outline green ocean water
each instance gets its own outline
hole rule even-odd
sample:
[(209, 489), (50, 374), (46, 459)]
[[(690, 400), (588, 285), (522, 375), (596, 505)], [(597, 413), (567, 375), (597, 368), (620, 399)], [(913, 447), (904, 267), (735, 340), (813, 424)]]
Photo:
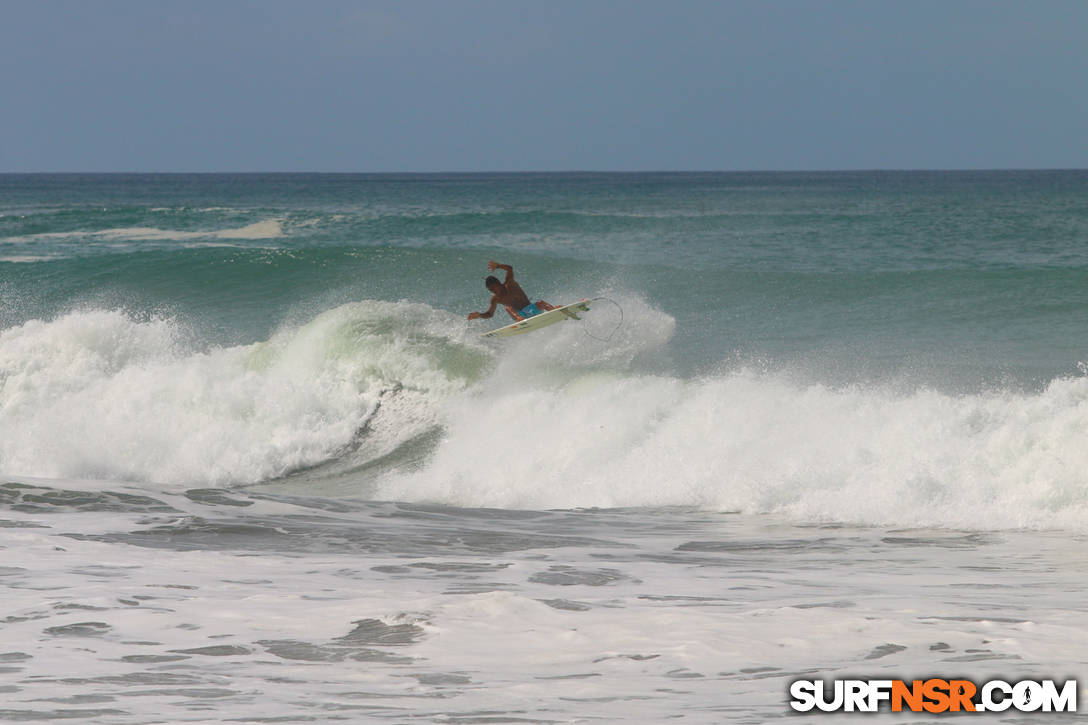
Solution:
[(489, 258), (514, 264), (531, 295), (564, 301), (608, 293), (633, 296), (677, 320), (669, 351), (673, 366), (684, 375), (699, 374), (733, 359), (800, 367), (834, 381), (878, 377), (968, 388), (999, 382), (1038, 386), (1087, 360), (1085, 310), (1088, 303), (1088, 174), (1079, 171), (993, 172), (371, 175), (11, 175), (0, 177), (0, 326), (5, 328), (86, 308), (123, 309), (135, 315), (170, 315), (187, 322), (208, 345), (259, 341), (282, 324), (352, 300), (414, 300), (458, 315), (487, 304), (481, 281)]
[[(1088, 172), (410, 175), (41, 175), (0, 177), (0, 469), (11, 475), (235, 486), (278, 482), (293, 491), (501, 507), (675, 504), (882, 522), (917, 517), (910, 502), (921, 491), (937, 491), (926, 502), (990, 495), (998, 521), (1019, 515), (1017, 501), (1030, 490), (1029, 519), (1057, 509), (1078, 521), (1088, 491), (1080, 432), (1088, 428)], [(530, 297), (559, 303), (595, 298), (586, 319), (507, 341), (484, 341), (479, 334), (505, 321), (466, 319), (489, 304), (483, 281), (490, 258), (512, 265)], [(525, 455), (525, 468), (495, 491), (473, 473), (473, 463), (538, 429), (567, 431), (562, 440)], [(855, 507), (854, 485), (900, 494), (897, 505), (875, 511)], [(942, 508), (921, 519), (948, 523)]]

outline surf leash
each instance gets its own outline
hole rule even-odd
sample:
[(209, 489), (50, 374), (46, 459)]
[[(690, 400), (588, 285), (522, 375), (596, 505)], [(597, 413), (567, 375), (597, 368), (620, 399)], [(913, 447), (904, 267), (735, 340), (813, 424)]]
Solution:
[(586, 302), (607, 301), (613, 304), (619, 312), (619, 319), (616, 325), (606, 337), (599, 337), (594, 335), (588, 331), (588, 326), (584, 324), (581, 326), (586, 335), (593, 339), (604, 342), (610, 342), (612, 338), (622, 325), (624, 316), (623, 310), (619, 303), (610, 298), (604, 296), (592, 298)]

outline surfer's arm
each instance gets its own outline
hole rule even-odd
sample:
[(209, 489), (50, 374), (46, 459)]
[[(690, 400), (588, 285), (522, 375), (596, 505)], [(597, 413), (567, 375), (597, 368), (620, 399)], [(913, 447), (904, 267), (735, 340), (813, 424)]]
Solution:
[(488, 311), (482, 313), (478, 312), (473, 312), (468, 315), (468, 319), (470, 320), (482, 318), (483, 319), (487, 319), (492, 317), (499, 301), (494, 297), (492, 297)]
[(506, 275), (504, 282), (506, 285), (514, 279), (514, 271), (512, 265), (501, 264), (491, 260), (488, 264), (489, 271), (494, 271), (496, 268), (505, 271)]

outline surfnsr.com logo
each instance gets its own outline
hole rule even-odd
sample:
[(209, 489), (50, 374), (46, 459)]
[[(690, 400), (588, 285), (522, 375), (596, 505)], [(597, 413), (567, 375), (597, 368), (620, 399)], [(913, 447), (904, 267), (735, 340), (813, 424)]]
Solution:
[(901, 711), (935, 713), (956, 712), (1001, 712), (1012, 709), (1022, 712), (1077, 712), (1077, 680), (1067, 680), (1059, 685), (1053, 680), (1024, 680), (1012, 683), (1001, 680), (992, 680), (979, 684), (963, 679), (930, 678), (925, 680), (848, 679), (826, 682), (819, 680), (797, 680), (791, 683), (789, 689), (791, 709), (800, 712), (851, 712), (868, 713), (877, 712), (886, 706), (893, 712)]

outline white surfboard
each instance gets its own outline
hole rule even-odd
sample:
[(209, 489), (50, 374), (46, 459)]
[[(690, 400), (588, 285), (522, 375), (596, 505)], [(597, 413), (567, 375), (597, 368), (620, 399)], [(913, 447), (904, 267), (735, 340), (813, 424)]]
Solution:
[(584, 300), (559, 307), (554, 309), (482, 334), (482, 337), (491, 337), (495, 338), (511, 336), (531, 332), (567, 319), (579, 320), (577, 313), (589, 311), (589, 300)]

